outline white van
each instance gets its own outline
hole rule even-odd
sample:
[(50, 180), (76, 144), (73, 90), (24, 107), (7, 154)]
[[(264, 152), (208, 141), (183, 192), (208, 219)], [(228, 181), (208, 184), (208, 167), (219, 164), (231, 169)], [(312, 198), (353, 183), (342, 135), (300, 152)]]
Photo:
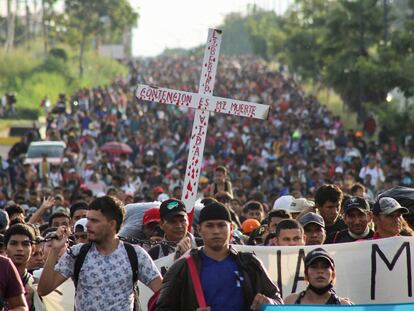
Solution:
[(38, 141), (30, 143), (27, 151), (26, 158), (24, 162), (26, 164), (30, 164), (34, 165), (39, 164), (42, 160), (43, 156), (46, 155), (49, 163), (54, 164), (59, 164), (62, 162), (64, 151), (66, 147), (65, 142), (61, 141)]

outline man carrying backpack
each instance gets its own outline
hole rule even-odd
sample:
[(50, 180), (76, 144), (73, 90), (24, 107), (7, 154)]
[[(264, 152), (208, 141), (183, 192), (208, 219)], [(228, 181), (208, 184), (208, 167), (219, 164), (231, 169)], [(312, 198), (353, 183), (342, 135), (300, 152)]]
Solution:
[(119, 240), (117, 234), (124, 220), (125, 212), (123, 205), (118, 199), (108, 196), (95, 199), (90, 205), (87, 217), (88, 221), (87, 226), (89, 244), (78, 244), (72, 247), (58, 260), (58, 254), (65, 245), (68, 235), (68, 230), (64, 227), (60, 227), (57, 232), (57, 239), (53, 240), (52, 247), (39, 282), (38, 291), (40, 296), (46, 295), (70, 277), (74, 280), (76, 289), (75, 306), (77, 310), (134, 310), (135, 283), (138, 279), (154, 291), (158, 291), (161, 286), (162, 279), (154, 263), (149, 256), (141, 247), (128, 244)]

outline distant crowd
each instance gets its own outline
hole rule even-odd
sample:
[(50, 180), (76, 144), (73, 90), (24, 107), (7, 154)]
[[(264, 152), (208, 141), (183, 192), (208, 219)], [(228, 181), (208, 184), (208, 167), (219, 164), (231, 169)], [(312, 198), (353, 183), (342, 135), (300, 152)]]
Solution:
[[(135, 86), (140, 83), (196, 92), (200, 73), (200, 60), (195, 58), (161, 57), (131, 62), (129, 77), (117, 79), (109, 86), (81, 90), (69, 96), (62, 94), (54, 108), (46, 96), (41, 105), (47, 113), (46, 140), (65, 141), (66, 148), (61, 162), (53, 164), (45, 156), (37, 166), (26, 163), (25, 156), (29, 143), (37, 138), (31, 132), (12, 147), (7, 158), (0, 161), (0, 228), (3, 252), (13, 263), (22, 282), (12, 291), (19, 296), (22, 284), (26, 295), (24, 302), (31, 308), (35, 308), (37, 296), (47, 296), (71, 277), (74, 281), (76, 292), (75, 304), (79, 310), (105, 310), (109, 304), (116, 310), (127, 310), (133, 303), (132, 285), (138, 278), (159, 295), (153, 299), (156, 310), (185, 310), (184, 304), (196, 305), (198, 298), (190, 296), (186, 302), (179, 300), (188, 295), (188, 286), (179, 281), (180, 257), (191, 249), (202, 246), (203, 251), (191, 253), (197, 265), (212, 264), (203, 271), (239, 271), (249, 268), (247, 274), (236, 279), (223, 277), (223, 284), (244, 283), (232, 291), (219, 288), (222, 295), (217, 299), (216, 280), (207, 272), (200, 274), (208, 305), (215, 310), (226, 310), (226, 298), (243, 308), (245, 303), (258, 310), (263, 303), (283, 303), (277, 288), (267, 277), (266, 271), (256, 270), (258, 259), (237, 254), (229, 244), (265, 245), (269, 246), (318, 245), (413, 235), (413, 214), (392, 197), (377, 197), (382, 191), (398, 186), (413, 187), (414, 165), (414, 139), (408, 135), (402, 140), (377, 127), (373, 117), (362, 130), (345, 129), (340, 117), (334, 115), (314, 98), (307, 95), (286, 72), (273, 70), (263, 61), (250, 57), (222, 57), (219, 64), (214, 95), (270, 105), (270, 117), (266, 121), (211, 114), (193, 223), (190, 224), (181, 196), (194, 110), (138, 101), (134, 97)], [(305, 264), (310, 290), (285, 299), (285, 303), (310, 303), (327, 301), (338, 304), (350, 304), (349, 300), (336, 296), (332, 288), (335, 266), (330, 255), (322, 249), (317, 253), (309, 253)], [(153, 261), (173, 253), (178, 261), (167, 271), (158, 271)], [(110, 142), (124, 143), (127, 147), (124, 151), (105, 150), (101, 147)], [(320, 285), (311, 272), (318, 269), (332, 271)], [(217, 263), (227, 256), (229, 252), (236, 257), (221, 266)], [(256, 278), (259, 272), (259, 284), (248, 287), (247, 283)], [(110, 289), (96, 290), (113, 279)], [(181, 297), (170, 294), (171, 287), (182, 293)], [(256, 286), (264, 287), (262, 293), (256, 293)]]

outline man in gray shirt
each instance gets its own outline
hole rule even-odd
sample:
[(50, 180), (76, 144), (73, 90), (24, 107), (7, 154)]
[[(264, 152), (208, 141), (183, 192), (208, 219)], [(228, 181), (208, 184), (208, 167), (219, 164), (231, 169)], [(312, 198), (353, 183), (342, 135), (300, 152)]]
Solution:
[[(123, 204), (117, 198), (105, 196), (95, 200), (90, 204), (87, 216), (88, 221), (86, 226), (91, 246), (86, 256), (78, 277), (75, 304), (76, 309), (85, 311), (100, 310), (134, 310), (134, 293), (133, 274), (126, 249), (124, 243), (118, 239), (117, 235), (125, 216)], [(38, 293), (42, 296), (46, 295), (70, 277), (74, 277), (76, 257), (79, 253), (83, 244), (79, 244), (72, 247), (59, 260), (57, 264), (58, 254), (65, 245), (68, 235), (68, 230), (64, 227), (58, 227), (57, 238), (53, 240), (52, 247), (39, 282)], [(154, 291), (160, 290), (162, 279), (158, 270), (148, 254), (140, 246), (134, 246), (138, 262), (138, 279)]]

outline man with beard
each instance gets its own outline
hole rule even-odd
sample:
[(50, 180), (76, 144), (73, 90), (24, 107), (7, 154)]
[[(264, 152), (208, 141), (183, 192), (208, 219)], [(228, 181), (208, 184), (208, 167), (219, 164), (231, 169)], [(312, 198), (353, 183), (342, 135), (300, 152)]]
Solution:
[[(52, 239), (52, 248), (47, 259), (39, 282), (38, 291), (41, 296), (48, 294), (70, 277), (74, 279), (76, 291), (75, 306), (76, 310), (133, 310), (135, 302), (134, 289), (137, 279), (155, 291), (160, 290), (162, 279), (154, 263), (146, 252), (140, 246), (133, 246), (120, 241), (117, 235), (125, 217), (124, 203), (113, 197), (105, 196), (92, 201), (88, 208), (86, 227), (90, 244), (78, 244), (72, 247), (58, 260), (59, 254), (64, 248), (69, 235), (68, 227), (59, 227), (56, 233), (56, 239)], [(83, 262), (80, 268), (78, 260), (83, 257)], [(137, 271), (133, 266), (134, 259)]]
[(361, 240), (371, 239), (374, 233), (369, 227), (369, 225), (372, 220), (372, 215), (369, 204), (364, 198), (360, 197), (351, 197), (345, 201), (344, 206), (344, 221), (348, 227), (348, 229), (346, 229), (332, 233), (329, 235), (325, 244), (341, 243), (352, 242), (356, 241)]
[(159, 244), (151, 248), (148, 252), (152, 259), (155, 260), (163, 257), (175, 252), (178, 257), (185, 253), (185, 252), (202, 244), (202, 239), (196, 239), (188, 230), (188, 226), (189, 222), (185, 206), (183, 202), (177, 199), (167, 199), (161, 203), (159, 212), (160, 214), (160, 228), (164, 231), (165, 235), (163, 241), (164, 243)]

